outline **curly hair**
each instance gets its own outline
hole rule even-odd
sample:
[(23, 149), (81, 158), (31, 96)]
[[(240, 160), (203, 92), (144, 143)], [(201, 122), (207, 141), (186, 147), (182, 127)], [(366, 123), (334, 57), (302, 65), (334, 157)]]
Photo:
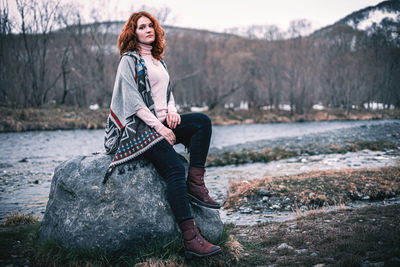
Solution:
[(148, 12), (142, 11), (133, 13), (123, 27), (118, 39), (118, 46), (121, 56), (124, 52), (135, 50), (140, 51), (140, 47), (138, 41), (137, 34), (136, 36), (137, 23), (139, 19), (144, 16), (152, 21), (155, 32), (155, 40), (152, 44), (152, 53), (153, 57), (159, 60), (163, 57), (164, 52), (166, 45), (164, 37), (165, 33), (164, 29), (160, 26), (159, 22), (151, 15)]

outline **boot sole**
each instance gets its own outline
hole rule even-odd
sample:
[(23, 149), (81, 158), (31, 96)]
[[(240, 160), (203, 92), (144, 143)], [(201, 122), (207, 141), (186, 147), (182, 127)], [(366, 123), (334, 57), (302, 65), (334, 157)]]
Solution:
[(204, 257), (220, 254), (222, 253), (222, 249), (221, 249), (205, 254), (198, 254), (194, 252), (190, 251), (185, 251), (185, 258), (188, 259), (192, 259), (194, 257)]
[(208, 204), (204, 202), (203, 202), (195, 197), (189, 193), (188, 194), (189, 198), (190, 196), (190, 201), (200, 204), (202, 206), (203, 206), (214, 209), (220, 209), (221, 207), (220, 205), (216, 206)]

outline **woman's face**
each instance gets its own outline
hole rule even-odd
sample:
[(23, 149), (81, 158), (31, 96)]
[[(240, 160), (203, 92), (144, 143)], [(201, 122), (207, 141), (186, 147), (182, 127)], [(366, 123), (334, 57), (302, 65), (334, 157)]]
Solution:
[(149, 18), (143, 16), (138, 19), (137, 24), (136, 34), (139, 42), (145, 44), (149, 45), (152, 44), (155, 40), (155, 35), (154, 26), (152, 22)]

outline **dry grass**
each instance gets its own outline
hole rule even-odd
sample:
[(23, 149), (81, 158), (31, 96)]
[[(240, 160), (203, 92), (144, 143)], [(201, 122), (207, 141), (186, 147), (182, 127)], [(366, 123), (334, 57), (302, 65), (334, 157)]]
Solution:
[(38, 223), (38, 217), (33, 216), (31, 215), (27, 215), (19, 213), (15, 213), (6, 217), (2, 224), (4, 225), (2, 226), (14, 226), (24, 224), (24, 225), (29, 224), (33, 224)]
[(239, 262), (240, 258), (242, 257), (243, 247), (233, 235), (230, 235), (225, 245), (226, 245), (225, 253), (227, 253), (233, 258), (235, 262)]
[(166, 260), (162, 260), (153, 258), (151, 258), (143, 262), (135, 264), (135, 267), (176, 267), (185, 266), (185, 264), (179, 262), (181, 261), (178, 258)]
[(106, 124), (106, 120), (109, 110), (107, 109), (92, 110), (65, 106), (59, 106), (61, 107), (41, 108), (29, 108), (23, 109), (0, 107), (0, 113), (1, 117), (0, 124), (0, 132), (17, 132), (35, 130), (45, 130), (68, 129), (94, 129), (105, 128)]
[(253, 110), (255, 109), (245, 110), (219, 109), (210, 110), (205, 112), (212, 120), (215, 125), (226, 125), (252, 123), (281, 123), (311, 121), (349, 120), (362, 120), (385, 119), (393, 119), (400, 118), (400, 110), (379, 110), (375, 111), (363, 110), (351, 110), (349, 114), (344, 110), (340, 109), (326, 109), (321, 111), (315, 110), (311, 110), (303, 114), (298, 114), (290, 115), (290, 111), (277, 110), (279, 111)]
[[(137, 264), (134, 266), (147, 267), (155, 267), (190, 266), (234, 266), (238, 264), (242, 256), (243, 247), (237, 240), (235, 236), (229, 234), (226, 241), (222, 244), (217, 244), (223, 247), (223, 253), (215, 256), (203, 258), (199, 258), (190, 260), (185, 260), (180, 256), (175, 256), (170, 259), (165, 260), (154, 258), (150, 258), (143, 262)], [(229, 228), (235, 227), (230, 225)]]
[(258, 202), (262, 197), (259, 193), (260, 189), (264, 189), (270, 192), (271, 196), (282, 197), (287, 197), (298, 206), (305, 205), (309, 207), (320, 207), (328, 205), (337, 205), (366, 197), (370, 200), (379, 200), (400, 194), (400, 167), (385, 167), (377, 169), (343, 170), (315, 171), (297, 175), (277, 177), (270, 177), (242, 182), (235, 182), (231, 183), (225, 204), (225, 208), (236, 209), (242, 204), (245, 196), (249, 201)]

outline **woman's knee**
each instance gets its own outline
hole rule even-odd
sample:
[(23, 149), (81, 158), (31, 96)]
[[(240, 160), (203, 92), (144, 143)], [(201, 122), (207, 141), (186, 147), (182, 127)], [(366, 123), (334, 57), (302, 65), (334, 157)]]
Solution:
[(200, 113), (194, 113), (193, 116), (194, 114), (197, 123), (203, 127), (207, 127), (211, 128), (211, 120), (206, 114)]

